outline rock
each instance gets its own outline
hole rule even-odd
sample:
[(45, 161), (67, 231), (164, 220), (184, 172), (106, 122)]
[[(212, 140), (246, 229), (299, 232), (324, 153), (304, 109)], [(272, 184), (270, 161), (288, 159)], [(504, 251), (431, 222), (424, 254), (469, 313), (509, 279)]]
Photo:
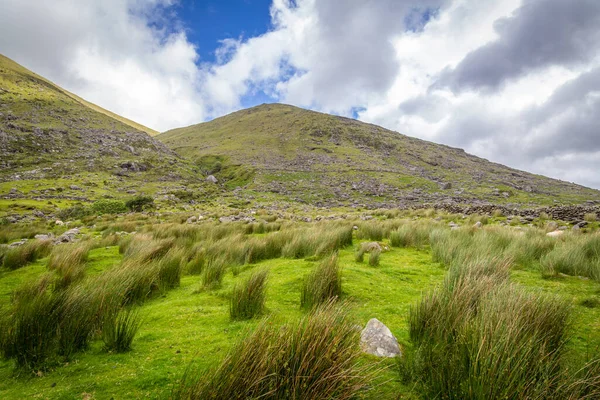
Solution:
[(458, 226), (455, 222), (452, 221), (448, 223), (448, 226), (452, 228)]
[(38, 234), (34, 236), (35, 239), (42, 240), (48, 240), (52, 238), (53, 237), (52, 234)]
[(566, 226), (560, 226), (558, 229), (558, 230), (565, 231), (569, 228)]
[(473, 226), (475, 228), (481, 228), (483, 225), (481, 221), (477, 221)]
[(445, 182), (440, 184), (440, 188), (443, 190), (448, 190), (452, 188), (452, 184), (448, 182)]
[(358, 230), (359, 229), (358, 226), (354, 225), (353, 228), (353, 230)]
[(219, 183), (218, 182), (217, 178), (213, 175), (209, 175), (206, 179), (206, 180), (215, 184)]
[(71, 185), (68, 187), (72, 190), (79, 190), (77, 191), (83, 190), (82, 188), (76, 185)]
[(233, 217), (220, 217), (219, 220), (222, 223), (227, 223), (235, 221), (235, 218)]
[(192, 216), (188, 218), (186, 222), (187, 224), (191, 224), (196, 222), (197, 221), (197, 217), (196, 216)]
[(12, 242), (14, 243), (9, 244), (9, 247), (17, 247), (21, 246), (27, 242), (27, 239), (22, 239), (16, 242)]
[(547, 229), (551, 231), (556, 231), (558, 228), (558, 223), (554, 221), (551, 221), (547, 223)]
[(388, 328), (381, 322), (375, 318), (372, 318), (361, 332), (361, 348), (365, 353), (374, 355), (380, 357), (392, 357), (401, 356), (401, 351), (397, 340)]
[(56, 244), (63, 243), (69, 243), (74, 241), (76, 236), (80, 233), (79, 229), (78, 228), (74, 228), (65, 232), (57, 238), (55, 242)]
[(60, 220), (56, 220), (55, 223), (55, 225), (62, 226), (64, 225), (64, 222)]
[(557, 237), (561, 236), (566, 232), (563, 230), (556, 230), (551, 232), (550, 232), (546, 234), (546, 236), (553, 237)]

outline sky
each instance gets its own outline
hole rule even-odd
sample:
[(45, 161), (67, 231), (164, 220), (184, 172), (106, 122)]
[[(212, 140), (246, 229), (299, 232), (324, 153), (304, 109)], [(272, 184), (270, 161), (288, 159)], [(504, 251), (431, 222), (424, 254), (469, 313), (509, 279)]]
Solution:
[(73, 92), (105, 108), (160, 131), (202, 122), (240, 109), (267, 102), (281, 102), (319, 111), (357, 118), (407, 135), (462, 148), (474, 154), (509, 166), (600, 189), (600, 0), (125, 0), (0, 0), (0, 52)]

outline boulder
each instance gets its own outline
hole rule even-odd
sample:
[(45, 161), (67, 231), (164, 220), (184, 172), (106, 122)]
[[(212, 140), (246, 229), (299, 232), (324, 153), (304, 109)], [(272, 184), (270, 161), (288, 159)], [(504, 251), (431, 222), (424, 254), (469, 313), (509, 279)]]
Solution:
[(361, 332), (361, 348), (365, 353), (374, 355), (380, 357), (391, 357), (402, 356), (401, 351), (397, 340), (388, 328), (381, 322), (375, 318), (372, 318)]
[(213, 175), (209, 175), (206, 179), (206, 180), (215, 184), (219, 182), (218, 181), (217, 178)]
[(18, 247), (24, 245), (27, 241), (27, 239), (21, 239), (21, 240), (14, 242), (9, 245), (9, 247)]
[(556, 230), (551, 232), (550, 232), (546, 234), (546, 236), (553, 237), (557, 237), (561, 236), (566, 232), (563, 230)]

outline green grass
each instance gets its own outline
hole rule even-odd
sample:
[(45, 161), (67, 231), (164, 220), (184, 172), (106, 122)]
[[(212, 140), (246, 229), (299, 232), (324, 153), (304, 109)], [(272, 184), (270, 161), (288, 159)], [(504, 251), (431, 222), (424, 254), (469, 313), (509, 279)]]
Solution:
[[(265, 292), (264, 314), (274, 327), (294, 323), (306, 315), (306, 311), (299, 307), (304, 277), (310, 274), (327, 258), (319, 260), (311, 252), (309, 258), (276, 258), (238, 265), (236, 277), (228, 265), (219, 284), (208, 290), (198, 290), (202, 282), (198, 275), (180, 275), (179, 286), (173, 284), (141, 299), (136, 307), (144, 317), (144, 323), (139, 327), (131, 351), (124, 354), (106, 351), (99, 336), (93, 334), (81, 350), (72, 351), (68, 358), (58, 358), (51, 368), (35, 378), (27, 374), (14, 375), (13, 362), (0, 360), (0, 398), (15, 399), (40, 395), (50, 398), (81, 398), (85, 392), (97, 398), (168, 398), (193, 361), (195, 371), (204, 372), (221, 363), (232, 347), (262, 322), (256, 318), (242, 321), (232, 320), (229, 315), (231, 294), (235, 286), (247, 281), (257, 271), (268, 271), (269, 277)], [(344, 301), (348, 304), (348, 316), (354, 325), (364, 326), (369, 319), (377, 318), (386, 324), (397, 337), (405, 353), (412, 346), (408, 326), (409, 308), (421, 299), (423, 294), (439, 285), (447, 274), (446, 268), (432, 260), (432, 253), (426, 244), (419, 251), (411, 247), (392, 248), (381, 255), (377, 269), (356, 260), (354, 247), (347, 243), (338, 252), (338, 264), (343, 269), (342, 284)], [(541, 292), (557, 295), (572, 306), (573, 328), (572, 339), (568, 345), (569, 361), (578, 366), (600, 346), (600, 308), (587, 306), (600, 297), (598, 282), (567, 276), (544, 280), (534, 265), (510, 271), (510, 280), (535, 294)], [(156, 266), (161, 263), (155, 257), (169, 253), (167, 243), (184, 246), (183, 260), (191, 260), (197, 248), (185, 239), (194, 232), (184, 225), (179, 228), (158, 225), (137, 238), (125, 251), (125, 265), (136, 259), (142, 259)], [(394, 360), (385, 360), (378, 365), (384, 369), (377, 376), (375, 390), (366, 395), (368, 399), (418, 398), (418, 390), (400, 379)], [(46, 272), (46, 258), (14, 271), (0, 271), (0, 309), (9, 305), (12, 290), (24, 282), (37, 279)], [(122, 267), (118, 245), (92, 248), (85, 266), (87, 279), (96, 279), (104, 273), (116, 274)], [(268, 237), (271, 233), (236, 236), (236, 228), (227, 226), (227, 232), (212, 232), (216, 240), (224, 235), (232, 235), (243, 241)], [(512, 249), (502, 238), (486, 233), (494, 248)], [(361, 363), (373, 366), (378, 360), (368, 356), (360, 356)], [(152, 234), (160, 232), (159, 237), (171, 236), (173, 240), (151, 239)], [(158, 270), (153, 270), (151, 282), (157, 282)], [(185, 266), (183, 262), (178, 264), (178, 271)], [(283, 225), (283, 232), (291, 228)], [(166, 277), (166, 282), (177, 282)]]

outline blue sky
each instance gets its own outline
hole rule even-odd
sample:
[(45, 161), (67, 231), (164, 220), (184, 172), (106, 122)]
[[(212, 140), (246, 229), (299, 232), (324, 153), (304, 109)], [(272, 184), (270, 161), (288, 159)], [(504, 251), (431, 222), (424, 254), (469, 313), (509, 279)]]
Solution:
[(258, 36), (267, 32), (271, 23), (269, 11), (271, 0), (222, 0), (218, 1), (206, 0), (182, 0), (176, 8), (177, 15), (184, 24), (189, 41), (196, 45), (201, 62), (215, 62), (215, 51), (219, 46), (221, 40), (231, 38), (246, 38)]

